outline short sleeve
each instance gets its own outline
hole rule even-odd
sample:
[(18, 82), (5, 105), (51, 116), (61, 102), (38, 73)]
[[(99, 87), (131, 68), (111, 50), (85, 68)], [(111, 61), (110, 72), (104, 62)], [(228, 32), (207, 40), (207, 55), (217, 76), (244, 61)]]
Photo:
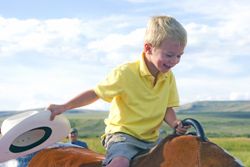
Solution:
[(118, 96), (122, 91), (122, 81), (121, 70), (120, 72), (119, 68), (116, 68), (101, 82), (94, 88), (94, 90), (98, 97), (99, 97), (104, 100), (108, 102), (111, 102), (115, 96)]
[(179, 105), (179, 96), (176, 84), (175, 78), (173, 74), (174, 73), (170, 73), (173, 75), (171, 75), (170, 84), (170, 91), (168, 101), (168, 107), (178, 107)]

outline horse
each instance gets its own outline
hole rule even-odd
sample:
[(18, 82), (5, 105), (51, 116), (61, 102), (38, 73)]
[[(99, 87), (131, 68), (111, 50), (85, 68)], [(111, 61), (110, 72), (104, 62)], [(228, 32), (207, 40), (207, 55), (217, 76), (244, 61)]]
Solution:
[[(182, 121), (183, 125), (189, 125), (193, 126), (196, 131), (195, 133), (189, 133), (185, 135), (178, 135), (174, 133), (166, 137), (155, 147), (151, 149), (148, 153), (141, 155), (136, 156), (131, 162), (130, 166), (133, 167), (244, 167), (241, 161), (237, 159), (231, 155), (222, 148), (214, 143), (208, 140), (200, 123), (192, 118), (187, 118)], [(64, 147), (66, 148), (53, 148), (45, 149), (41, 151), (33, 157), (29, 163), (29, 167), (58, 167), (64, 166), (77, 167), (101, 167), (103, 159), (106, 158), (104, 154), (97, 153), (88, 149), (80, 148)]]

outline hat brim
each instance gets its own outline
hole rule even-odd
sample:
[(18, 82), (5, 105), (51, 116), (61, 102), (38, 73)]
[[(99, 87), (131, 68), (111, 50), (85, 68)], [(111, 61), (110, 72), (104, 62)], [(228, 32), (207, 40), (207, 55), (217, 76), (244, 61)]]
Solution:
[(8, 160), (13, 159), (29, 154), (42, 149), (51, 145), (61, 140), (66, 137), (69, 133), (70, 129), (70, 124), (67, 118), (61, 114), (59, 115), (52, 121), (49, 120), (50, 116), (50, 111), (31, 111), (15, 115), (3, 121), (1, 130), (2, 128), (3, 135), (0, 139), (0, 163)]

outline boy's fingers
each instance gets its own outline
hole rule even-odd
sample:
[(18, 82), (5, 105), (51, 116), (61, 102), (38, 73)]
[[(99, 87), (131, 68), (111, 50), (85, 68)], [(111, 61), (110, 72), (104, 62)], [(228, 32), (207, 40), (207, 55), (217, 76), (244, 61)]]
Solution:
[(176, 134), (180, 135), (184, 135), (186, 133), (181, 131), (176, 131)]
[(185, 131), (187, 130), (179, 129), (176, 131), (182, 134), (185, 134), (187, 132)]
[(50, 121), (53, 121), (55, 116), (51, 113), (50, 117)]
[(176, 131), (181, 134), (184, 132), (183, 129), (179, 128), (177, 128)]
[(176, 131), (180, 134), (186, 134), (187, 130), (189, 127), (190, 126), (182, 126), (184, 127), (180, 127), (176, 128)]
[(51, 110), (51, 105), (45, 109), (51, 113), (50, 116), (50, 120), (53, 121), (55, 117), (55, 113)]
[(187, 130), (191, 127), (189, 126), (183, 126), (184, 129)]

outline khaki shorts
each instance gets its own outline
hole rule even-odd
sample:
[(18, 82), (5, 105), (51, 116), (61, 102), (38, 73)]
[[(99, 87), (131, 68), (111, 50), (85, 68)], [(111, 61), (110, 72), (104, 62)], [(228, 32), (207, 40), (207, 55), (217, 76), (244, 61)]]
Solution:
[(157, 142), (149, 142), (140, 140), (130, 135), (123, 133), (116, 133), (114, 134), (109, 134), (104, 138), (102, 142), (107, 151), (105, 160), (103, 161), (103, 165), (105, 166), (111, 162), (115, 157), (119, 157), (121, 156), (127, 158), (129, 161), (136, 156), (147, 152), (157, 144)]

